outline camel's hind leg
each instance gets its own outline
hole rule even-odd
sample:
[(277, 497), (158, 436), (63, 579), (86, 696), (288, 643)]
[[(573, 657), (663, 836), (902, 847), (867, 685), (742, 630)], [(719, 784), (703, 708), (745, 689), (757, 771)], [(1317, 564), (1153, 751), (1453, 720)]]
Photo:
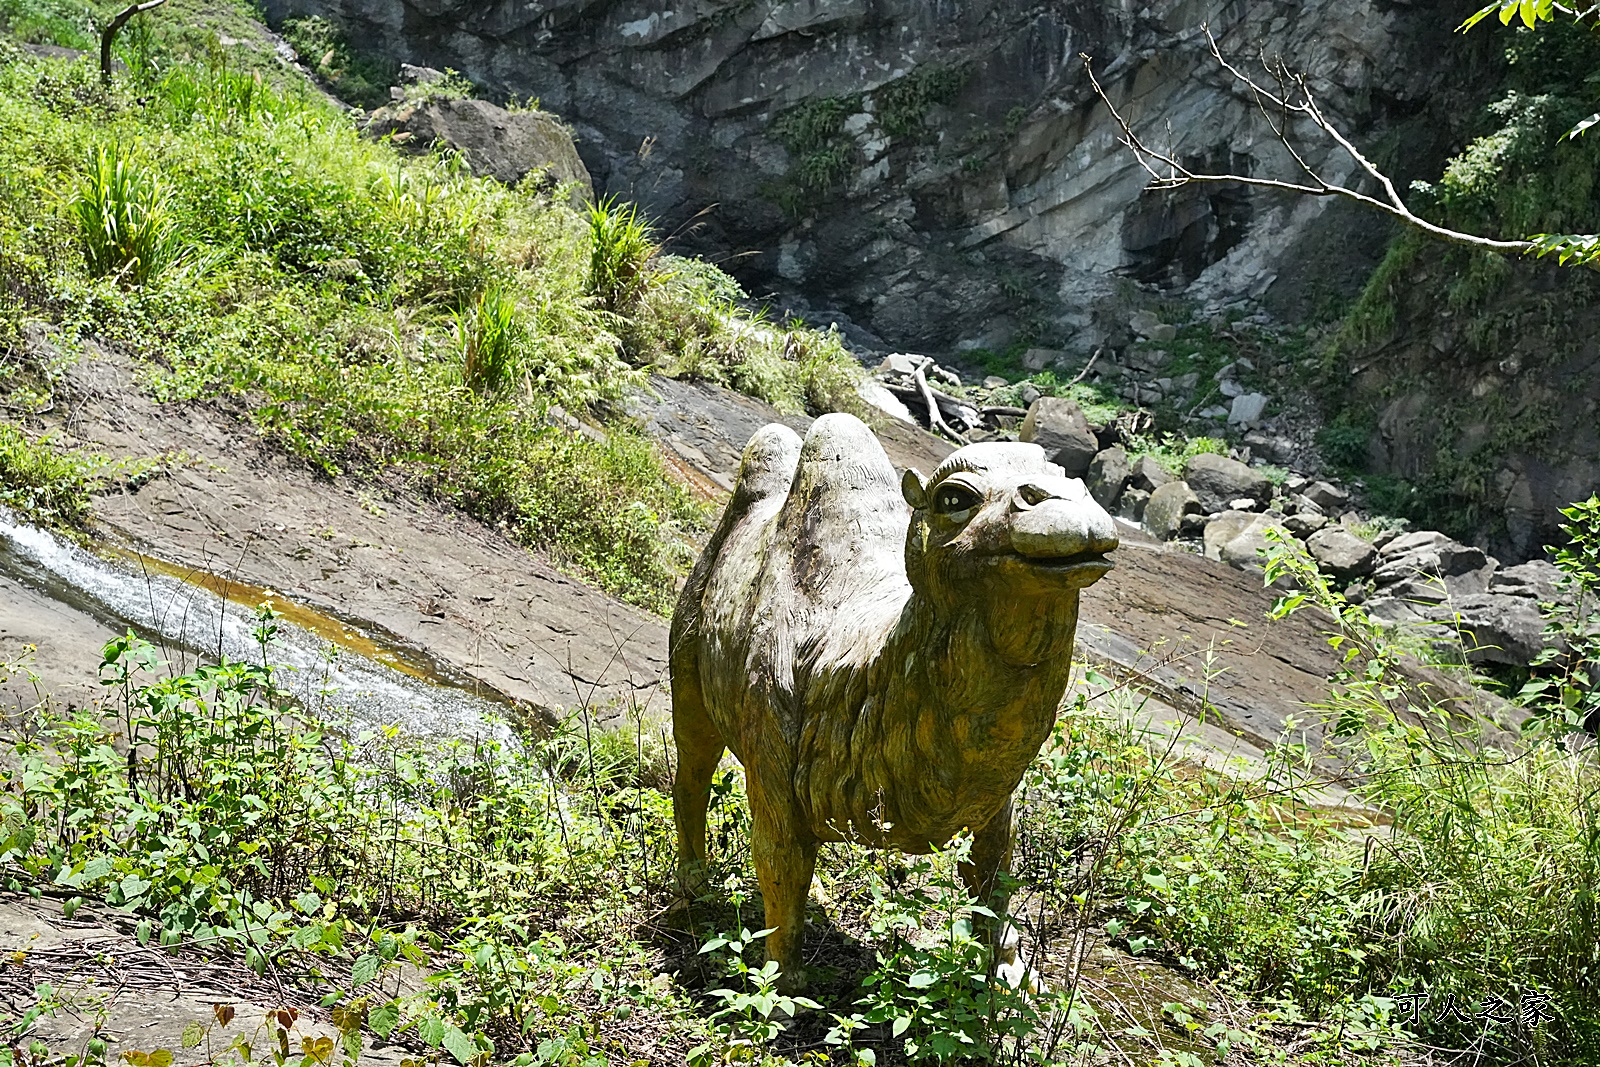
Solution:
[(752, 856), (765, 907), (765, 927), (773, 931), (766, 938), (766, 958), (777, 961), (781, 969), (779, 989), (793, 994), (806, 987), (802, 958), (806, 908), (817, 855), (817, 844), (804, 829), (788, 795), (773, 797), (762, 788), (761, 777), (753, 768), (747, 768), (747, 787), (751, 812), (751, 842)]
[(672, 676), (673, 731), (677, 757), (677, 764), (672, 791), (678, 850), (678, 879), (681, 890), (688, 896), (696, 896), (703, 888), (707, 855), (706, 822), (711, 781), (725, 748), (724, 742), (707, 714), (694, 657), (675, 657)]

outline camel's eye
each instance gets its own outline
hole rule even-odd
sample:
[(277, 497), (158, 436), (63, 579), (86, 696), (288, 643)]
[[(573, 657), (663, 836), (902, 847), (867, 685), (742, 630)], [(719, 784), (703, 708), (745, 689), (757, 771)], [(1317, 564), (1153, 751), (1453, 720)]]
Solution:
[(938, 488), (934, 494), (934, 510), (942, 515), (959, 520), (981, 503), (981, 496), (971, 488), (960, 484), (946, 484)]

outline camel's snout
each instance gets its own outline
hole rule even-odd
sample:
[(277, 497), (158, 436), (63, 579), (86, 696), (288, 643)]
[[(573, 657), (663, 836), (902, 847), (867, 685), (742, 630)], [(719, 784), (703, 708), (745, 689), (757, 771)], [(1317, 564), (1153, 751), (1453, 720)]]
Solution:
[(1011, 543), (1016, 552), (1025, 557), (1041, 560), (1066, 561), (1081, 557), (1101, 556), (1116, 549), (1119, 544), (1113, 521), (1107, 512), (1091, 498), (1079, 479), (1053, 478), (1036, 478), (1020, 485), (1015, 492), (1011, 521)]

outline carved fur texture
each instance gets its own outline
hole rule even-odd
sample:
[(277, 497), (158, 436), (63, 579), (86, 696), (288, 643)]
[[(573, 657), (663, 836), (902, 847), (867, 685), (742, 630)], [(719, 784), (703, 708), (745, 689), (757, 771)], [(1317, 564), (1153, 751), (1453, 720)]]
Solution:
[(766, 910), (768, 956), (779, 961), (789, 987), (797, 986), (805, 906), (819, 843), (846, 839), (920, 854), (939, 847), (965, 828), (975, 833), (972, 862), (962, 873), (979, 896), (994, 899), (995, 874), (1010, 862), (1012, 792), (1049, 734), (1067, 684), (1081, 589), (1105, 574), (1117, 539), (1111, 518), (1034, 444), (985, 443), (961, 448), (925, 480), (914, 469), (899, 480), (875, 434), (852, 415), (831, 414), (818, 419), (804, 439), (777, 423), (758, 431), (746, 448), (734, 494), (680, 597), (671, 628), (673, 715), (678, 762), (674, 791), (681, 882), (691, 892), (702, 882), (709, 783), (725, 748), (745, 767), (752, 820), (752, 852)]

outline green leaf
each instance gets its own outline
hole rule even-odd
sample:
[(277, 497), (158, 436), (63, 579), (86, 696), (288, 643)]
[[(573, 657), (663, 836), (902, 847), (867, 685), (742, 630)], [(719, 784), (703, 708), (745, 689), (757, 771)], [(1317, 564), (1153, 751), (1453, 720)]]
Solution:
[(420, 1020), (418, 1027), (418, 1035), (424, 1043), (431, 1047), (439, 1046), (445, 1035), (445, 1023), (437, 1017), (428, 1016)]
[(205, 1040), (206, 1030), (198, 1022), (190, 1021), (184, 1028), (181, 1036), (182, 1046), (186, 1049), (196, 1048)]
[(445, 1027), (443, 1037), (443, 1045), (460, 1064), (467, 1065), (477, 1056), (479, 1051), (473, 1040), (457, 1027), (450, 1025)]
[(387, 1038), (396, 1028), (399, 1018), (399, 1004), (397, 1000), (392, 1000), (387, 1003), (375, 1009), (369, 1013), (367, 1024), (373, 1031), (381, 1037)]
[(903, 1034), (909, 1027), (912, 1021), (910, 1016), (900, 1016), (895, 1018), (892, 1027), (892, 1036), (897, 1038)]
[(358, 958), (352, 968), (352, 988), (358, 988), (371, 981), (375, 978), (381, 961), (375, 954), (367, 953)]
[(1563, 136), (1565, 140), (1574, 140), (1588, 130), (1600, 124), (1600, 111), (1581, 121)]

